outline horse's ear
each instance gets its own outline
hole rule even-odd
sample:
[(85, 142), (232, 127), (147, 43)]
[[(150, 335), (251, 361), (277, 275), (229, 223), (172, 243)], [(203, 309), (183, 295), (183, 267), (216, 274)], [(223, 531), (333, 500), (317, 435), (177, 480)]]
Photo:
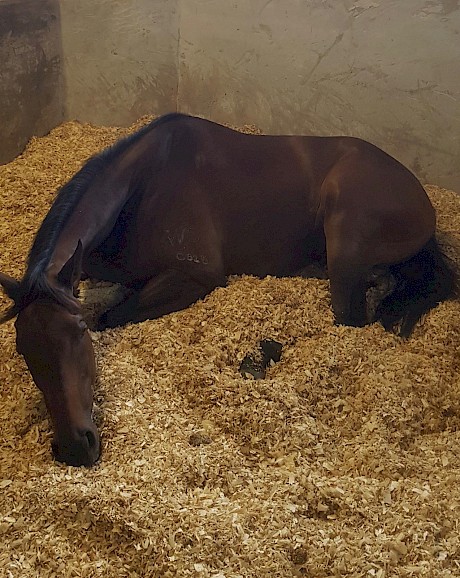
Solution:
[(16, 301), (19, 295), (20, 283), (15, 279), (5, 274), (0, 273), (0, 284), (3, 288), (4, 291), (8, 297), (14, 301)]
[(81, 278), (82, 270), (83, 247), (81, 241), (79, 239), (75, 252), (66, 263), (58, 274), (58, 280), (63, 286), (74, 294), (76, 293)]

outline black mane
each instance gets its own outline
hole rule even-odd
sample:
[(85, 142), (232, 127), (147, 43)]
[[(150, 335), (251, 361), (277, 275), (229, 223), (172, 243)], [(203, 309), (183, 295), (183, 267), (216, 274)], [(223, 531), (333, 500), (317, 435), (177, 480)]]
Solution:
[(69, 298), (62, 292), (49, 285), (45, 273), (54, 250), (59, 236), (76, 207), (79, 201), (86, 191), (95, 177), (103, 171), (110, 162), (114, 160), (128, 148), (153, 129), (170, 121), (187, 117), (180, 113), (170, 113), (158, 118), (87, 160), (81, 168), (59, 191), (49, 211), (37, 232), (28, 256), (26, 272), (21, 282), (19, 295), (12, 307), (0, 317), (0, 323), (14, 317), (26, 306), (38, 297), (49, 296), (65, 306), (69, 306)]

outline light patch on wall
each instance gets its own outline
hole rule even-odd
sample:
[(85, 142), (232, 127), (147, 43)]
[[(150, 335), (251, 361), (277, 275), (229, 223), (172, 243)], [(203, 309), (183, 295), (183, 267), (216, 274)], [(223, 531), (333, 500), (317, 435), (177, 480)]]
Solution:
[(429, 0), (423, 6), (418, 13), (421, 17), (438, 16), (447, 16), (459, 9), (459, 0)]

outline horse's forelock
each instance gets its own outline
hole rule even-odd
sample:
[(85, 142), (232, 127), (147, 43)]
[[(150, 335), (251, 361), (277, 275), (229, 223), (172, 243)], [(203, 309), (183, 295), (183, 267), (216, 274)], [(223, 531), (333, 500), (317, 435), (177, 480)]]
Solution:
[(0, 325), (14, 318), (24, 309), (36, 300), (43, 299), (57, 303), (73, 314), (79, 313), (81, 309), (80, 303), (76, 297), (71, 296), (63, 289), (59, 287), (55, 287), (50, 284), (45, 275), (41, 275), (39, 278), (34, 280), (25, 278), (21, 284), (19, 294), (12, 305), (7, 310), (0, 314)]
[(80, 303), (77, 298), (70, 294), (62, 287), (55, 283), (51, 283), (45, 274), (40, 274), (30, 286), (29, 290), (25, 292), (21, 309), (38, 299), (48, 299), (62, 306), (70, 312), (73, 313), (78, 313), (81, 308)]

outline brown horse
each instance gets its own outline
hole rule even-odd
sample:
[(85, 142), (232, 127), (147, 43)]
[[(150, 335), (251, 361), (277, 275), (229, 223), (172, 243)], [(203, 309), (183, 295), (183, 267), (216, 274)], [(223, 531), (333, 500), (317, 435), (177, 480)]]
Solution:
[(312, 262), (328, 269), (333, 310), (337, 323), (359, 326), (380, 319), (387, 329), (397, 328), (402, 336), (408, 336), (421, 315), (454, 292), (455, 276), (435, 243), (435, 212), (424, 190), (412, 173), (391, 157), (366, 141), (348, 137), (258, 136), (242, 134), (208, 121), (173, 113), (159, 119), (90, 160), (59, 192), (35, 239), (29, 255), (26, 273), (20, 282), (1, 274), (0, 282), (14, 303), (0, 321), (16, 317), (17, 351), (23, 355), (37, 386), (43, 391), (54, 428), (53, 452), (57, 459), (72, 465), (92, 465), (100, 454), (99, 436), (92, 419), (92, 387), (95, 375), (94, 353), (75, 292), (83, 272), (90, 277), (125, 284), (130, 290), (126, 299), (102, 315), (97, 329), (155, 318), (186, 307), (224, 283), (230, 274), (293, 275)]

